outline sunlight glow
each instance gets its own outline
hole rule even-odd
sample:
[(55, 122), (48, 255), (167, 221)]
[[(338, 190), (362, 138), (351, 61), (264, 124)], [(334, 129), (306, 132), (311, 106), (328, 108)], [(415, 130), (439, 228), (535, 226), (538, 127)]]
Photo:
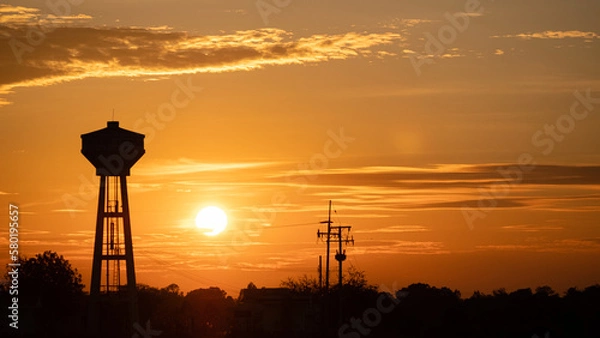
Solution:
[(227, 225), (227, 216), (223, 210), (215, 206), (207, 206), (198, 212), (195, 221), (197, 228), (205, 230), (211, 230), (203, 233), (208, 236), (215, 236), (224, 231)]

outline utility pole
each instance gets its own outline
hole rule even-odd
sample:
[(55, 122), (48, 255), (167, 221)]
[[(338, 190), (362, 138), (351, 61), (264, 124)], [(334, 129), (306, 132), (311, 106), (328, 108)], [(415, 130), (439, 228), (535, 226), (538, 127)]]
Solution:
[[(329, 203), (328, 220), (319, 222), (322, 224), (327, 224), (327, 230), (325, 233), (318, 229), (317, 234), (318, 238), (326, 237), (324, 240), (327, 246), (326, 259), (325, 284), (324, 288), (326, 296), (326, 301), (324, 305), (325, 321), (326, 325), (331, 325), (331, 320), (330, 313), (332, 309), (332, 305), (330, 295), (328, 294), (329, 288), (329, 277), (330, 245), (333, 239), (338, 242), (338, 249), (336, 252), (335, 258), (339, 263), (339, 274), (338, 278), (339, 288), (339, 324), (342, 324), (342, 315), (343, 303), (341, 290), (343, 283), (343, 274), (342, 263), (346, 258), (345, 250), (342, 249), (342, 242), (355, 244), (353, 238), (348, 235), (352, 226), (331, 226), (331, 218), (332, 202), (330, 199)], [(321, 273), (319, 273), (319, 283), (321, 286)], [(321, 256), (319, 256), (319, 264), (321, 267)], [(344, 238), (344, 229), (348, 232)], [(332, 233), (332, 229), (337, 230)]]
[[(336, 226), (332, 228), (338, 231), (334, 233), (334, 237), (336, 237), (340, 248), (336, 252), (335, 258), (339, 263), (339, 271), (338, 279), (339, 287), (341, 288), (343, 284), (343, 274), (342, 263), (346, 258), (345, 250), (342, 250), (342, 243), (346, 243), (346, 244), (350, 243), (354, 244), (354, 239), (348, 235), (351, 229), (351, 226)], [(343, 231), (346, 230), (349, 232), (344, 239), (343, 235)]]
[(332, 202), (330, 199), (329, 203), (328, 220), (319, 222), (322, 224), (327, 224), (327, 232), (323, 233), (319, 229), (317, 233), (318, 239), (322, 237), (326, 234), (326, 239), (325, 239), (327, 247), (326, 252), (326, 257), (325, 280), (325, 291), (327, 292), (329, 288), (329, 263), (331, 235), (331, 208)]
[[(333, 239), (338, 242), (338, 249), (336, 252), (335, 258), (339, 263), (339, 271), (338, 282), (341, 289), (343, 278), (342, 262), (346, 259), (345, 250), (342, 249), (342, 243), (346, 244), (350, 243), (354, 244), (354, 239), (348, 235), (352, 226), (331, 226), (331, 207), (332, 203), (330, 199), (329, 204), (328, 220), (319, 222), (322, 224), (327, 224), (327, 232), (321, 232), (319, 229), (317, 233), (318, 238), (325, 237), (325, 241), (327, 245), (325, 276), (325, 291), (327, 292), (329, 288), (329, 267), (330, 245)], [(344, 237), (344, 230), (347, 230), (348, 234)], [(336, 230), (333, 233), (332, 230)]]
[(323, 285), (322, 276), (322, 257), (320, 254), (319, 258), (318, 271), (318, 275), (319, 289), (322, 289)]

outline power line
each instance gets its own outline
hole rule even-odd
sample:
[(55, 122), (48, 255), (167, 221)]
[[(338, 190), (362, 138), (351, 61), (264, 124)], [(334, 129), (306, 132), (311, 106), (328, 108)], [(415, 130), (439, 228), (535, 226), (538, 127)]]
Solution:
[(284, 228), (301, 226), (314, 225), (314, 222), (309, 222), (311, 223), (297, 223), (278, 225), (274, 225), (266, 227), (264, 228), (268, 229), (271, 229), (276, 230), (274, 229)]
[[(155, 257), (156, 254), (160, 254), (161, 251), (151, 253), (145, 250), (139, 250), (137, 251), (143, 253), (145, 257), (158, 263), (162, 266), (177, 274), (196, 282), (204, 284), (208, 284), (207, 281), (216, 285), (223, 285), (228, 286), (234, 288), (239, 288), (237, 286), (208, 278), (199, 276), (189, 270), (179, 269), (173, 266), (176, 265), (165, 260)], [(171, 254), (165, 251), (162, 251), (163, 254), (167, 253)], [(188, 268), (193, 269), (189, 265)]]

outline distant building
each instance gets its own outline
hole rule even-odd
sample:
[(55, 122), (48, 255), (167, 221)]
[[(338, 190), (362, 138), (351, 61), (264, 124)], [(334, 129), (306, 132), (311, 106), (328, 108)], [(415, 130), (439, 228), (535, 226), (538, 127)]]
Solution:
[(234, 325), (233, 332), (235, 337), (306, 337), (315, 336), (320, 327), (320, 304), (313, 302), (312, 296), (295, 293), (286, 288), (251, 288), (241, 290), (234, 316)]

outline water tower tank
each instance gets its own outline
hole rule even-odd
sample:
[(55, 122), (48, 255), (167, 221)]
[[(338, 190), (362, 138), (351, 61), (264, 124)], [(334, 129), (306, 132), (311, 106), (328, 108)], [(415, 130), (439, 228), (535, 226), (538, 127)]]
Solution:
[(106, 128), (85, 134), (81, 134), (82, 142), (82, 146), (81, 153), (96, 167), (96, 175), (101, 176), (129, 176), (131, 167), (142, 157), (145, 152), (144, 147), (144, 135), (121, 128), (118, 121), (109, 121)]

